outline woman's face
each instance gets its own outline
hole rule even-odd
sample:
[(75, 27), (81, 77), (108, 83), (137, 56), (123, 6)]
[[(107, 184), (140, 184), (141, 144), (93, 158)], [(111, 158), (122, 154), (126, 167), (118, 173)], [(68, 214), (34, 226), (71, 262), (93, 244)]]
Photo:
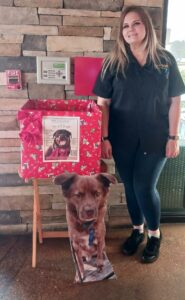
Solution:
[(137, 46), (141, 45), (145, 37), (146, 33), (145, 27), (139, 15), (135, 12), (129, 12), (125, 17), (123, 23), (123, 28), (122, 32), (124, 40), (131, 46)]

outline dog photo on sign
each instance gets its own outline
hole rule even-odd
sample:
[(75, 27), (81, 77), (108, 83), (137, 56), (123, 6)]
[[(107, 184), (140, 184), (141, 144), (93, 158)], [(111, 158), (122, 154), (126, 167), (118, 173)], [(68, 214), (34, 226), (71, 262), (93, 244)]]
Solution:
[(62, 129), (55, 131), (53, 135), (53, 144), (47, 148), (45, 155), (45, 159), (48, 160), (54, 160), (58, 159), (61, 160), (65, 160), (69, 157), (71, 149), (71, 132), (65, 129)]
[(116, 183), (116, 180), (114, 176), (107, 173), (102, 173), (90, 176), (85, 176), (74, 174), (76, 173), (59, 175), (54, 179), (54, 183), (61, 186), (66, 202), (66, 215), (72, 254), (74, 260), (76, 271), (75, 282), (81, 282), (79, 283), (97, 281), (105, 279), (111, 279), (116, 278), (116, 276), (106, 254), (105, 247), (105, 237), (106, 229), (104, 220), (107, 206), (107, 197), (110, 185)]
[(66, 161), (75, 162), (79, 161), (79, 146), (80, 142), (79, 129), (79, 124), (80, 122), (79, 117), (68, 117), (48, 116), (44, 116), (43, 119), (43, 155), (44, 153), (43, 161)]

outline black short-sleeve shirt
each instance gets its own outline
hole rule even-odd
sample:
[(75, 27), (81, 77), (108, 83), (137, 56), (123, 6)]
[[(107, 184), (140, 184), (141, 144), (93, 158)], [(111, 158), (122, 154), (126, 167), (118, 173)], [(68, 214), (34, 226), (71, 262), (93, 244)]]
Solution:
[(169, 131), (169, 119), (170, 97), (179, 96), (185, 92), (185, 87), (176, 63), (175, 59), (170, 53), (166, 51), (167, 59), (161, 56), (158, 70), (154, 67), (153, 63), (148, 61), (144, 66), (140, 65), (131, 53), (129, 53), (129, 64), (125, 71), (125, 77), (121, 72), (116, 75), (116, 71), (107, 70), (102, 80), (100, 71), (93, 90), (95, 94), (101, 97), (111, 99), (110, 107), (109, 128), (109, 136), (113, 146), (130, 148), (135, 142), (138, 139), (144, 152), (150, 153), (155, 152), (164, 153)]

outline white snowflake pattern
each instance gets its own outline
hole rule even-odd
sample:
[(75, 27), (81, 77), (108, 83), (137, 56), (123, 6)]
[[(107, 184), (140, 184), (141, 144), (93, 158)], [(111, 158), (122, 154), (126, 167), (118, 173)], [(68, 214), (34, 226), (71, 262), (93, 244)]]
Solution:
[(38, 159), (37, 158), (37, 155), (35, 154), (31, 154), (30, 157), (34, 160)]
[(23, 167), (24, 170), (29, 168), (29, 163), (25, 163), (24, 162)]
[(82, 171), (86, 169), (86, 167), (87, 166), (84, 165), (80, 166), (80, 170), (82, 170)]
[(89, 141), (88, 140), (84, 138), (82, 142), (83, 142), (84, 145), (89, 145)]
[(39, 174), (41, 172), (46, 168), (44, 167), (39, 167), (38, 170)]
[(87, 151), (86, 153), (86, 157), (92, 157), (91, 153)]

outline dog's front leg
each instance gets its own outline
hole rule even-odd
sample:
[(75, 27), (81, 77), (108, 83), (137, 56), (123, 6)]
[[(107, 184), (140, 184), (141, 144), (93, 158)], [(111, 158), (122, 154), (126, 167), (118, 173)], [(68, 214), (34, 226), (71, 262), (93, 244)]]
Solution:
[(104, 264), (104, 259), (105, 243), (105, 230), (104, 226), (99, 226), (99, 228), (97, 228), (97, 233), (98, 231), (97, 238), (97, 265), (99, 272), (101, 272), (103, 268)]
[(105, 244), (105, 239), (106, 229), (104, 221), (106, 210), (106, 206), (103, 206), (99, 211), (99, 216), (98, 216), (96, 232), (97, 240), (97, 264), (99, 272), (101, 272), (103, 268), (104, 264), (104, 260)]
[(82, 280), (83, 282), (84, 276), (84, 268), (83, 259), (81, 254), (81, 250), (79, 244), (73, 241), (72, 244), (74, 251), (76, 266), (77, 270), (78, 268), (78, 273), (81, 273), (79, 274), (78, 275), (81, 281)]
[(97, 263), (98, 271), (101, 272), (103, 268), (104, 264), (104, 254), (105, 244), (104, 239), (100, 238), (98, 242), (97, 253)]

